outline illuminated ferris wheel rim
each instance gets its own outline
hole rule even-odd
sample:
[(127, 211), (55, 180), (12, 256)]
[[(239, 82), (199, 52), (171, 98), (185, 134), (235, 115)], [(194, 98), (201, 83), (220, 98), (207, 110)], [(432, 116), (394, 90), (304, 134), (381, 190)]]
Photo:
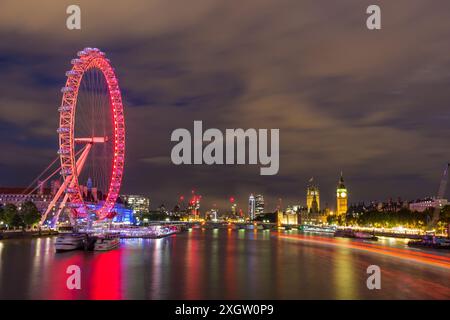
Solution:
[[(114, 145), (112, 159), (112, 173), (109, 183), (107, 195), (103, 204), (96, 212), (99, 219), (103, 219), (110, 213), (114, 206), (118, 197), (123, 174), (125, 147), (125, 130), (123, 108), (121, 94), (116, 76), (108, 58), (105, 58), (105, 54), (96, 48), (86, 48), (78, 53), (78, 58), (72, 60), (72, 69), (66, 73), (67, 78), (66, 85), (60, 90), (63, 94), (61, 105), (59, 109), (60, 115), (60, 123), (58, 131), (59, 137), (59, 152), (61, 164), (61, 173), (64, 179), (71, 179), (72, 182), (66, 192), (70, 201), (69, 206), (78, 212), (82, 210), (89, 212), (83, 199), (81, 190), (78, 179), (79, 175), (76, 156), (75, 143), (81, 142), (88, 144), (103, 143), (110, 139)], [(113, 137), (97, 137), (75, 138), (74, 133), (78, 93), (85, 72), (95, 68), (101, 71), (105, 79), (108, 89), (109, 99), (112, 113), (113, 133)]]

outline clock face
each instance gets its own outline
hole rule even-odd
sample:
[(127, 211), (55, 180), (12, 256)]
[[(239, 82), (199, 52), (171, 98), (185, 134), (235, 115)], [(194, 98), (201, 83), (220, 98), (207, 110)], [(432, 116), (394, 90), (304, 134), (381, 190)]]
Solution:
[(341, 192), (340, 196), (343, 198), (347, 197), (346, 196), (346, 193), (345, 192)]

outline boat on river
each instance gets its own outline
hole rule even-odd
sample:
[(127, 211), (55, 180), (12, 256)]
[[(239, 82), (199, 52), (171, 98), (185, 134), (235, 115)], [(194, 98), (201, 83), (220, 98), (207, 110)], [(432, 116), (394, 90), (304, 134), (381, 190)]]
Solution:
[(329, 233), (335, 233), (337, 229), (335, 226), (326, 226), (308, 225), (301, 225), (299, 228), (300, 231), (309, 232)]
[(339, 229), (335, 231), (334, 236), (337, 237), (351, 238), (367, 240), (376, 241), (378, 240), (378, 237), (377, 237), (373, 234), (366, 232), (359, 231), (355, 231), (351, 229)]
[(120, 243), (120, 241), (119, 237), (107, 237), (101, 236), (103, 237), (97, 237), (95, 241), (94, 247), (94, 251), (106, 251), (114, 249), (118, 247)]
[(84, 245), (85, 235), (86, 234), (76, 233), (63, 233), (58, 236), (56, 240), (55, 245), (56, 252), (62, 252), (75, 250), (80, 249), (82, 249)]
[(450, 250), (450, 239), (436, 237), (435, 235), (425, 235), (421, 240), (417, 240), (411, 241), (408, 242), (408, 246), (413, 247), (425, 248), (440, 249), (445, 249)]

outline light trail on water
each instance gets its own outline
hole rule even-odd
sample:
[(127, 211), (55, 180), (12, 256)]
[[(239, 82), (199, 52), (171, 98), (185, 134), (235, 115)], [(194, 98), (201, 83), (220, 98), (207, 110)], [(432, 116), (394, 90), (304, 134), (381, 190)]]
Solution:
[(332, 246), (365, 251), (368, 252), (397, 258), (399, 259), (417, 262), (435, 266), (447, 269), (450, 269), (450, 257), (429, 253), (420, 252), (407, 249), (403, 249), (383, 246), (370, 243), (360, 242), (343, 242), (333, 238), (329, 238), (311, 235), (289, 235), (277, 234), (278, 238), (297, 241), (314, 244)]

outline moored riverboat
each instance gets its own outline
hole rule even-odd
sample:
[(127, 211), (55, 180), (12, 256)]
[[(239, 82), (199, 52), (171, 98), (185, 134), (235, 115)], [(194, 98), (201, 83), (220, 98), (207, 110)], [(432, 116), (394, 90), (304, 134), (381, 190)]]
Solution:
[(420, 240), (409, 241), (407, 246), (414, 247), (424, 248), (441, 249), (445, 249), (450, 250), (450, 239), (440, 238), (433, 235), (426, 235)]
[(376, 241), (378, 240), (378, 237), (377, 237), (373, 234), (366, 232), (359, 231), (355, 231), (351, 229), (340, 229), (335, 231), (334, 236), (337, 237), (351, 238), (367, 240)]
[(57, 238), (55, 244), (56, 253), (57, 252), (62, 252), (75, 250), (83, 248), (83, 244), (85, 239), (85, 235), (84, 234), (76, 233), (67, 233), (63, 234), (60, 234)]
[(106, 251), (111, 250), (116, 248), (120, 246), (120, 241), (119, 237), (97, 237), (97, 238), (94, 245), (94, 251)]

